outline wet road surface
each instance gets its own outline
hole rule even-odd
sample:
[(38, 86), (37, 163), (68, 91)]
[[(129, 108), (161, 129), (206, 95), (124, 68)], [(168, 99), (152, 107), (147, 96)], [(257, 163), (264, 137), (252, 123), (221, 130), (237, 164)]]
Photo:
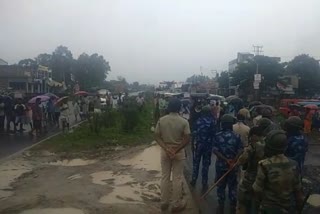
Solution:
[[(50, 136), (59, 132), (60, 130), (55, 126), (48, 127), (48, 132), (39, 137), (33, 136), (31, 136), (27, 133), (31, 130), (29, 125), (24, 125), (23, 129), (25, 129), (23, 133), (18, 132), (14, 134), (12, 133), (8, 134), (6, 133), (0, 134), (0, 160), (13, 154), (38, 142)], [(70, 115), (69, 114), (70, 124), (71, 125), (75, 124), (75, 118), (73, 114), (71, 114), (73, 112), (73, 108), (72, 104), (69, 103)], [(11, 130), (13, 130), (13, 126), (11, 123)]]

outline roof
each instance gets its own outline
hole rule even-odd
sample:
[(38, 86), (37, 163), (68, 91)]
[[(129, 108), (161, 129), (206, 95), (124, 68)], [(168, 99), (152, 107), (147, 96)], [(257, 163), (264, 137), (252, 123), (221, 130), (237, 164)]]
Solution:
[(0, 65), (9, 65), (7, 64), (9, 63), (4, 60), (0, 58)]

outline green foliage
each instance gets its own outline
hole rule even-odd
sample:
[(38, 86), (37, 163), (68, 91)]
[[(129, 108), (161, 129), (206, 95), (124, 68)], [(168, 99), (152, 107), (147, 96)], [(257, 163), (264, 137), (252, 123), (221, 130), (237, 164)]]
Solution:
[(278, 78), (283, 74), (284, 70), (283, 66), (273, 57), (261, 56), (257, 56), (253, 59), (248, 61), (249, 62), (239, 64), (235, 71), (231, 74), (232, 80), (232, 85), (239, 85), (239, 89), (241, 89), (244, 94), (249, 94), (253, 92), (253, 87), (254, 75), (258, 69), (259, 74), (262, 74), (263, 80), (260, 85), (260, 90), (266, 90), (270, 87), (275, 87), (277, 83)]
[(219, 87), (222, 88), (228, 88), (229, 86), (229, 75), (227, 71), (222, 71), (224, 72), (221, 72), (218, 78)]
[(188, 78), (187, 78), (186, 82), (189, 83), (202, 83), (207, 82), (211, 79), (207, 76), (203, 75), (194, 75), (192, 76)]
[(303, 55), (296, 56), (293, 60), (289, 62), (287, 67), (286, 69), (287, 73), (291, 74), (295, 74), (299, 76), (299, 78), (300, 76), (298, 93), (301, 95), (312, 95), (320, 90), (320, 69), (319, 62), (315, 59), (305, 54), (301, 54)]
[(27, 67), (35, 69), (39, 66), (38, 65), (36, 61), (32, 59), (28, 58), (29, 59), (24, 59), (19, 61), (18, 65), (23, 67)]
[(85, 90), (87, 90), (93, 87), (99, 86), (103, 85), (109, 71), (110, 71), (110, 67), (108, 62), (101, 56), (97, 54), (94, 54), (90, 56), (88, 54), (84, 53), (79, 56), (79, 57), (75, 64), (75, 73), (74, 71), (75, 78), (79, 83), (81, 87)]

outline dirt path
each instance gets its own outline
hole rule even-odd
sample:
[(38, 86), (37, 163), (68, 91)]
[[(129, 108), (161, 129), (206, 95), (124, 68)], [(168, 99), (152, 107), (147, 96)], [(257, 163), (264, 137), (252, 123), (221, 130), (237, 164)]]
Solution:
[[(154, 145), (149, 147), (144, 146), (126, 149), (120, 148), (108, 157), (103, 157), (103, 159), (95, 159), (87, 160), (83, 159), (61, 160), (54, 154), (44, 151), (36, 154), (28, 152), (5, 163), (0, 166), (0, 213), (7, 214), (40, 214), (45, 213), (52, 214), (61, 213), (70, 214), (135, 213), (139, 214), (160, 213), (160, 188), (159, 184), (161, 175), (160, 168), (160, 148)], [(190, 192), (185, 188), (186, 196), (189, 202), (185, 213), (196, 213), (190, 196)]]

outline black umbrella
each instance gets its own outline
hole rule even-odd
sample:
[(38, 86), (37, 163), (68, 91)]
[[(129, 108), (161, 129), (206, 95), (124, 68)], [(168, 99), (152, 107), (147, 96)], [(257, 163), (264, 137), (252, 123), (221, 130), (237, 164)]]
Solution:
[(238, 98), (239, 97), (234, 97), (234, 98), (229, 100), (228, 103), (232, 105), (239, 105), (243, 103), (242, 99)]
[(249, 110), (250, 109), (255, 106), (262, 105), (262, 102), (258, 101), (252, 101), (254, 102), (250, 102), (248, 106)]

